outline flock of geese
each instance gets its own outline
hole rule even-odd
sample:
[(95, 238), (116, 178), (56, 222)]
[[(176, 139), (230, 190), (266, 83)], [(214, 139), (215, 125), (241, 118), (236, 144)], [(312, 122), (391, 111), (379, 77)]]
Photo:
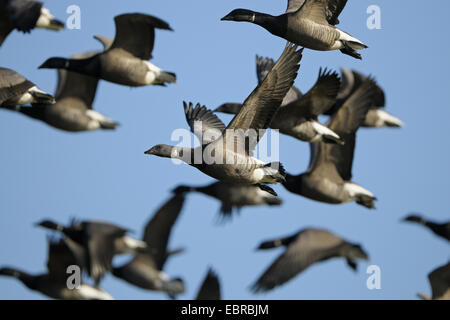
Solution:
[[(140, 288), (164, 292), (172, 299), (186, 290), (181, 277), (172, 277), (163, 272), (166, 260), (182, 252), (183, 248), (169, 249), (168, 244), (172, 228), (182, 210), (185, 197), (192, 192), (199, 192), (217, 199), (221, 204), (220, 213), (223, 218), (230, 218), (235, 211), (247, 206), (279, 206), (282, 202), (271, 185), (280, 184), (290, 192), (321, 202), (336, 204), (352, 202), (374, 210), (376, 198), (372, 192), (352, 181), (352, 168), (357, 131), (361, 127), (402, 127), (402, 121), (385, 111), (385, 95), (373, 77), (343, 68), (340, 75), (332, 70), (320, 69), (314, 87), (304, 94), (293, 85), (298, 73), (304, 48), (323, 51), (338, 50), (354, 58), (361, 59), (360, 51), (368, 46), (335, 26), (347, 0), (289, 0), (286, 12), (277, 16), (241, 9), (233, 10), (221, 20), (250, 22), (261, 26), (274, 35), (286, 39), (288, 43), (277, 61), (257, 56), (256, 65), (258, 84), (243, 103), (226, 102), (212, 111), (198, 103), (182, 102), (188, 126), (201, 143), (195, 148), (159, 144), (148, 149), (144, 154), (181, 160), (218, 181), (205, 186), (179, 186), (173, 189), (171, 198), (159, 208), (145, 226), (141, 240), (130, 237), (126, 228), (102, 221), (72, 221), (68, 226), (47, 219), (36, 224), (53, 232), (48, 241), (48, 273), (35, 275), (9, 267), (0, 268), (0, 275), (15, 277), (29, 288), (56, 299), (111, 299), (112, 295), (100, 288), (101, 279), (108, 273)], [(114, 130), (118, 123), (92, 109), (98, 82), (102, 80), (130, 87), (153, 85), (164, 86), (177, 81), (175, 73), (163, 70), (151, 63), (156, 29), (172, 31), (168, 23), (156, 17), (140, 13), (128, 13), (114, 17), (116, 30), (115, 39), (96, 35), (103, 46), (103, 51), (78, 53), (69, 58), (51, 57), (38, 68), (58, 69), (58, 84), (55, 94), (47, 93), (25, 77), (8, 68), (0, 68), (0, 108), (18, 112), (59, 129), (73, 132), (103, 129)], [(286, 236), (262, 242), (257, 249), (263, 250), (281, 247), (286, 249), (251, 286), (253, 292), (266, 292), (284, 284), (315, 263), (334, 258), (343, 258), (351, 269), (356, 269), (358, 260), (368, 260), (368, 254), (360, 244), (349, 241), (327, 230), (316, 228), (308, 228)], [(254, 150), (268, 128), (277, 129), (283, 134), (308, 143), (311, 148), (310, 165), (303, 174), (290, 175), (280, 162), (265, 163), (253, 156)], [(27, 0), (0, 0), (0, 46), (14, 29), (29, 33), (34, 27), (60, 31), (65, 26), (37, 1)], [(430, 273), (429, 278), (432, 288), (432, 299), (450, 299), (450, 263)], [(209, 269), (195, 299), (221, 299), (218, 275)], [(450, 222), (441, 224), (429, 221), (417, 215), (411, 215), (404, 220), (424, 225), (450, 242)], [(74, 291), (67, 286), (67, 266), (78, 265), (84, 273), (83, 281)], [(132, 254), (134, 258), (123, 266), (114, 266), (113, 257), (120, 254)], [(226, 126), (215, 113), (235, 114), (231, 122)], [(216, 161), (194, 161), (197, 153), (207, 154)], [(327, 124), (319, 123), (319, 116), (329, 116)], [(251, 139), (244, 133), (252, 130), (258, 133)]]

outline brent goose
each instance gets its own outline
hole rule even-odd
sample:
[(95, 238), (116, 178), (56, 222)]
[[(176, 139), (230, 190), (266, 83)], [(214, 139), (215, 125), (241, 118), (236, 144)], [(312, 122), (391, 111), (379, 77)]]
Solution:
[(0, 67), (0, 106), (11, 106), (9, 107), (34, 103), (55, 103), (54, 97), (38, 88), (36, 85), (18, 73), (10, 69)]
[(196, 300), (221, 300), (221, 294), (219, 278), (212, 268), (211, 267), (208, 271), (200, 288), (195, 299)]
[(332, 117), (329, 123), (329, 128), (338, 134), (345, 141), (345, 145), (332, 144), (328, 144), (321, 142), (310, 144), (311, 150), (310, 166), (306, 172), (297, 176), (286, 174), (286, 183), (282, 183), (288, 191), (298, 194), (317, 201), (333, 204), (338, 204), (353, 201), (368, 208), (373, 209), (376, 198), (372, 193), (361, 186), (351, 182), (352, 174), (352, 168), (356, 138), (356, 132), (364, 120), (365, 116), (372, 104), (373, 96), (376, 92), (376, 82), (368, 77), (361, 85), (345, 102)]
[(88, 275), (94, 279), (96, 285), (98, 285), (101, 279), (106, 273), (112, 269), (112, 261), (115, 254), (124, 254), (141, 252), (146, 250), (147, 246), (145, 242), (134, 239), (126, 235), (129, 230), (123, 228), (103, 221), (84, 221), (78, 222), (74, 221), (67, 227), (49, 220), (44, 220), (36, 225), (60, 232), (81, 246), (83, 253), (82, 252), (84, 266)]
[[(369, 111), (362, 126), (370, 128), (392, 127), (396, 128), (404, 126), (404, 124), (401, 120), (384, 110), (386, 104), (386, 100), (384, 91), (381, 87), (377, 86), (377, 92), (374, 96), (373, 106)], [(341, 68), (342, 80), (342, 84), (338, 96), (338, 100), (342, 101), (346, 99), (351, 93), (355, 91), (360, 84), (368, 77), (356, 71), (343, 68)], [(333, 112), (336, 110), (332, 108), (327, 112)]]
[(419, 215), (415, 214), (412, 214), (403, 219), (405, 220), (404, 221), (416, 223), (420, 224), (426, 227), (432, 231), (435, 234), (449, 241), (450, 241), (450, 220), (449, 222), (441, 223), (437, 223), (433, 221), (428, 220)]
[[(319, 76), (314, 86), (303, 96), (299, 90), (293, 86), (288, 93), (282, 103), (281, 107), (270, 124), (270, 128), (277, 129), (282, 133), (303, 141), (309, 142), (324, 141), (330, 143), (338, 143), (343, 144), (343, 140), (338, 135), (318, 121), (318, 116), (334, 106), (336, 102), (336, 98), (340, 88), (340, 80), (337, 73), (320, 69)], [(261, 82), (273, 66), (273, 60), (268, 58), (264, 59), (257, 57), (257, 70), (259, 83)], [(242, 105), (235, 103), (225, 103), (216, 109), (215, 112), (221, 112), (231, 114), (237, 114)]]
[[(77, 72), (122, 85), (134, 87), (150, 85), (163, 85), (176, 82), (176, 75), (170, 72), (166, 72), (148, 61), (152, 56), (151, 54), (153, 49), (155, 37), (155, 28), (166, 30), (172, 30), (166, 22), (158, 18), (149, 15), (137, 13), (123, 14), (115, 17), (116, 33), (113, 43), (104, 51), (90, 58), (82, 59), (51, 58), (44, 62), (39, 68), (51, 68), (64, 69)], [(104, 44), (108, 45), (108, 43), (101, 40)]]
[[(188, 109), (186, 103), (184, 105), (191, 131), (200, 136), (201, 146), (196, 148), (164, 145), (156, 145), (144, 153), (163, 157), (180, 159), (204, 173), (220, 181), (237, 184), (258, 185), (263, 189), (276, 194), (273, 190), (262, 184), (276, 184), (284, 181), (284, 170), (279, 162), (266, 164), (252, 156), (254, 149), (268, 127), (273, 117), (279, 108), (284, 97), (293, 84), (298, 71), (303, 49), (297, 50), (297, 46), (288, 43), (278, 61), (261, 84), (257, 86), (246, 100), (241, 110), (233, 119), (220, 136), (225, 126), (213, 113), (198, 105), (193, 109), (191, 104)], [(200, 132), (198, 128), (199, 121), (202, 125)], [(207, 118), (203, 117), (209, 111)]]
[(426, 300), (450, 300), (450, 262), (445, 265), (441, 266), (429, 273), (428, 277), (432, 290), (432, 296), (430, 297), (424, 294), (418, 294), (419, 297)]
[[(27, 106), (13, 107), (4, 107), (7, 109), (18, 111), (32, 118), (40, 120), (56, 128), (63, 130), (72, 132), (89, 131), (100, 129), (115, 129), (118, 123), (94, 110), (92, 106), (97, 89), (98, 79), (93, 77), (65, 70), (58, 70), (58, 85), (55, 95), (56, 103), (52, 104), (45, 103), (34, 103), (31, 107)], [(74, 59), (80, 59), (93, 56), (94, 52), (79, 54), (73, 56)]]
[(220, 20), (225, 20), (243, 22), (248, 22), (259, 25), (271, 33), (306, 48), (322, 51), (339, 50), (343, 53), (361, 60), (361, 56), (357, 51), (368, 47), (357, 39), (334, 26), (339, 23), (338, 17), (346, 4), (348, 0), (289, 0), (287, 9), (285, 13), (278, 16), (274, 16), (245, 9), (235, 9)]
[(33, 28), (41, 28), (58, 31), (59, 30), (64, 29), (64, 23), (54, 18), (48, 9), (44, 8), (42, 2), (30, 0), (0, 0), (0, 47), (8, 35), (15, 29), (28, 34)]
[(143, 240), (147, 245), (147, 250), (138, 254), (128, 263), (120, 267), (115, 267), (112, 271), (113, 275), (143, 289), (165, 292), (173, 299), (175, 295), (183, 293), (185, 289), (183, 281), (179, 278), (171, 279), (167, 274), (162, 271), (167, 258), (182, 251), (183, 249), (168, 251), (167, 247), (171, 231), (181, 211), (184, 201), (184, 195), (174, 195), (156, 212), (145, 227), (144, 231)]
[(219, 181), (207, 185), (198, 187), (192, 186), (188, 186), (180, 185), (173, 190), (174, 193), (198, 192), (212, 197), (217, 199), (221, 202), (220, 215), (224, 218), (231, 218), (235, 208), (238, 212), (242, 207), (249, 206), (255, 206), (268, 205), (270, 206), (281, 205), (282, 201), (281, 199), (267, 192), (260, 189), (259, 187), (251, 185), (245, 185), (231, 184)]
[(78, 250), (76, 243), (66, 237), (57, 241), (49, 241), (47, 269), (47, 273), (38, 275), (32, 275), (14, 268), (6, 267), (0, 269), (0, 275), (13, 277), (21, 281), (28, 288), (39, 292), (51, 298), (57, 299), (90, 300), (109, 300), (113, 299), (110, 294), (100, 288), (91, 286), (85, 283), (81, 282), (79, 288), (69, 289), (67, 285), (67, 281), (70, 274), (67, 273), (67, 268), (72, 265), (80, 265), (77, 255), (74, 251)]
[(262, 242), (258, 248), (260, 250), (269, 249), (284, 246), (285, 250), (259, 278), (251, 288), (254, 293), (262, 292), (266, 292), (287, 282), (315, 263), (337, 257), (341, 257), (346, 259), (348, 265), (354, 270), (357, 268), (356, 259), (361, 259), (368, 260), (367, 254), (360, 245), (349, 242), (334, 234), (326, 230), (310, 228), (307, 228), (293, 235), (283, 238)]

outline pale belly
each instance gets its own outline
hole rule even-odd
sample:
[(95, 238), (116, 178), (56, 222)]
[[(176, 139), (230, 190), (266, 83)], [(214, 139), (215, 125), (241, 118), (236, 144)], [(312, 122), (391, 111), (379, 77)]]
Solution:
[(350, 201), (345, 195), (345, 192), (342, 184), (337, 184), (330, 181), (326, 179), (314, 178), (307, 178), (307, 182), (302, 189), (302, 195), (313, 200), (326, 203), (333, 204), (338, 204)]
[(339, 33), (335, 32), (334, 28), (322, 25), (316, 24), (312, 27), (311, 25), (305, 25), (301, 23), (295, 28), (288, 29), (286, 36), (286, 39), (297, 44), (310, 49), (321, 51), (335, 50), (336, 43), (339, 38)]

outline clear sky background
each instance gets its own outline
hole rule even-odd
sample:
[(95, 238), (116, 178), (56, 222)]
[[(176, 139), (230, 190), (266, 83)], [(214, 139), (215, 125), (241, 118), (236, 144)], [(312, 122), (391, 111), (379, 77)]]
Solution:
[[(331, 205), (318, 203), (287, 192), (280, 186), (274, 187), (285, 203), (280, 207), (246, 207), (232, 222), (221, 226), (215, 223), (220, 205), (218, 201), (200, 194), (190, 194), (173, 232), (170, 247), (186, 247), (186, 252), (169, 260), (165, 270), (169, 275), (184, 277), (187, 289), (180, 299), (193, 299), (208, 268), (212, 266), (219, 273), (224, 299), (415, 299), (417, 292), (431, 293), (426, 274), (450, 259), (449, 244), (419, 226), (399, 222), (409, 211), (418, 211), (437, 221), (449, 220), (450, 154), (448, 144), (450, 45), (448, 35), (450, 2), (443, 0), (433, 1), (433, 6), (402, 0), (349, 0), (341, 16), (339, 27), (360, 39), (371, 48), (362, 51), (363, 61), (336, 52), (320, 52), (305, 50), (296, 84), (304, 92), (315, 82), (320, 67), (338, 69), (344, 67), (374, 75), (387, 94), (387, 109), (407, 124), (403, 129), (361, 129), (358, 133), (353, 173), (354, 181), (369, 189), (378, 197), (377, 210), (371, 211), (355, 204)], [(247, 8), (276, 15), (285, 10), (286, 1), (263, 0), (129, 1), (46, 0), (45, 5), (59, 19), (67, 19), (66, 7), (73, 4), (81, 6), (81, 30), (66, 30), (58, 33), (35, 29), (29, 36), (13, 31), (0, 49), (0, 65), (16, 70), (49, 92), (54, 92), (57, 76), (55, 70), (37, 70), (38, 66), (51, 56), (66, 56), (102, 47), (92, 37), (95, 33), (114, 37), (114, 15), (136, 11), (151, 14), (168, 21), (176, 32), (157, 31), (152, 63), (177, 74), (178, 83), (167, 87), (130, 88), (100, 81), (94, 108), (122, 124), (116, 131), (72, 134), (60, 131), (16, 113), (0, 109), (0, 265), (11, 265), (32, 273), (44, 272), (47, 256), (46, 232), (32, 225), (45, 217), (68, 224), (70, 217), (107, 220), (135, 230), (135, 236), (141, 237), (144, 225), (159, 206), (169, 198), (171, 189), (180, 184), (204, 185), (214, 181), (190, 166), (175, 166), (170, 160), (144, 155), (144, 151), (158, 143), (169, 143), (173, 129), (186, 128), (182, 100), (199, 102), (213, 108), (227, 101), (243, 101), (256, 86), (255, 54), (277, 59), (285, 46), (285, 41), (252, 24), (219, 21), (234, 8)], [(358, 272), (353, 273), (342, 259), (331, 260), (314, 266), (285, 285), (263, 295), (253, 295), (248, 288), (283, 250), (259, 252), (254, 250), (261, 241), (290, 234), (308, 226), (325, 228), (363, 246), (370, 254), (371, 261), (360, 263)], [(305, 171), (309, 160), (309, 145), (281, 135), (280, 158), (289, 172), (296, 174)], [(166, 299), (165, 294), (138, 289), (108, 274), (101, 286), (118, 299)], [(0, 277), (0, 299), (43, 299), (41, 294), (30, 291), (13, 279)], [(373, 3), (381, 7), (382, 30), (370, 30), (366, 27), (367, 7)], [(371, 263), (381, 267), (381, 290), (368, 290), (366, 269)], [(116, 259), (118, 264), (130, 258)], [(221, 116), (227, 123), (232, 117)]]

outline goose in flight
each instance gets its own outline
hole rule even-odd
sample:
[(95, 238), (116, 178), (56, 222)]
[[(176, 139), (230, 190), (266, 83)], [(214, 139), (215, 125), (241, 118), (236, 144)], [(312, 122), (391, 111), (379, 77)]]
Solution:
[[(374, 97), (373, 106), (368, 112), (362, 127), (373, 128), (391, 127), (396, 128), (402, 127), (405, 125), (401, 120), (384, 110), (386, 103), (385, 92), (381, 87), (377, 86), (377, 92)], [(359, 72), (345, 68), (341, 68), (342, 84), (337, 97), (338, 102), (335, 106), (339, 107), (339, 101), (346, 101), (344, 100), (350, 96), (367, 77)], [(324, 113), (331, 115), (337, 109), (334, 106)]]
[(373, 97), (377, 89), (376, 82), (368, 77), (361, 85), (345, 102), (332, 117), (329, 123), (329, 128), (338, 134), (345, 141), (345, 145), (329, 144), (321, 142), (309, 144), (311, 148), (310, 165), (306, 172), (297, 176), (286, 174), (286, 180), (283, 184), (288, 191), (298, 194), (317, 201), (333, 204), (339, 204), (352, 201), (371, 209), (375, 208), (374, 203), (376, 199), (374, 195), (369, 191), (361, 186), (351, 181), (352, 175), (352, 168), (356, 138), (356, 132), (363, 122), (368, 111), (372, 105)]
[(339, 23), (338, 17), (347, 3), (347, 0), (288, 0), (288, 7), (285, 13), (278, 16), (274, 16), (245, 9), (235, 9), (220, 20), (230, 21), (247, 22), (259, 25), (271, 33), (286, 40), (309, 49), (322, 51), (339, 50), (343, 53), (361, 60), (361, 56), (357, 51), (368, 47), (364, 43), (334, 26)]
[[(91, 131), (101, 129), (115, 129), (118, 124), (111, 119), (92, 109), (98, 83), (98, 79), (93, 77), (61, 69), (58, 72), (58, 84), (55, 96), (56, 101), (54, 104), (46, 103), (34, 103), (30, 106), (25, 106), (3, 107), (7, 109), (17, 111), (25, 115), (35, 119), (40, 120), (55, 128), (70, 132)], [(88, 58), (94, 56), (97, 52), (89, 52), (75, 55), (72, 58), (77, 59)]]
[(333, 258), (341, 257), (346, 259), (348, 265), (355, 271), (357, 267), (356, 259), (368, 260), (368, 255), (359, 244), (355, 244), (347, 241), (336, 235), (326, 230), (312, 228), (308, 228), (289, 236), (273, 240), (262, 242), (258, 248), (260, 250), (276, 248), (281, 246), (285, 247), (285, 250), (258, 279), (251, 288), (254, 293), (266, 292), (286, 283), (315, 263), (324, 261)]
[(146, 243), (132, 238), (126, 235), (129, 230), (123, 228), (103, 221), (85, 221), (77, 222), (73, 221), (69, 226), (58, 224), (50, 220), (44, 220), (35, 225), (48, 229), (60, 232), (78, 244), (81, 248), (80, 260), (88, 275), (94, 279), (96, 286), (100, 283), (101, 278), (112, 269), (112, 260), (115, 254), (125, 254), (145, 251), (147, 247)]
[(48, 9), (43, 7), (43, 3), (39, 1), (29, 0), (0, 0), (0, 46), (1, 46), (9, 34), (15, 29), (24, 33), (28, 33), (35, 28), (42, 28), (57, 31), (64, 29), (64, 23), (58, 20), (52, 15)]
[(152, 53), (155, 37), (155, 29), (172, 30), (168, 23), (158, 18), (149, 15), (137, 13), (131, 13), (129, 14), (123, 14), (115, 17), (116, 33), (113, 43), (104, 42), (105, 38), (100, 38), (96, 35), (96, 39), (103, 43), (105, 50), (102, 52), (89, 58), (81, 59), (50, 58), (42, 64), (39, 68), (49, 68), (64, 69), (92, 76), (101, 79), (126, 86), (135, 87), (150, 85), (163, 85), (176, 82), (176, 74), (164, 71), (148, 61), (152, 57)]
[(278, 61), (261, 84), (257, 86), (244, 103), (240, 111), (226, 127), (211, 111), (198, 105), (194, 108), (192, 104), (188, 105), (184, 102), (185, 112), (192, 132), (198, 136), (201, 143), (201, 147), (193, 148), (160, 144), (153, 147), (144, 153), (161, 157), (179, 159), (208, 175), (218, 180), (229, 183), (259, 186), (263, 189), (277, 195), (272, 189), (264, 184), (276, 184), (284, 181), (285, 170), (279, 162), (274, 162), (266, 164), (252, 156), (253, 151), (278, 110), (286, 94), (292, 86), (298, 71), (303, 49), (297, 50), (297, 46), (288, 43)]
[(145, 227), (144, 231), (143, 240), (147, 244), (147, 249), (143, 252), (137, 253), (131, 261), (120, 267), (115, 267), (112, 271), (113, 275), (131, 284), (143, 289), (150, 290), (154, 290), (168, 293), (170, 297), (174, 298), (176, 294), (181, 294), (185, 291), (183, 280), (179, 278), (171, 279), (163, 270), (167, 258), (184, 250), (182, 249), (169, 251), (167, 247), (172, 229), (177, 220), (182, 208), (184, 201), (184, 195), (174, 195), (154, 214)]
[(12, 277), (17, 279), (30, 289), (37, 291), (51, 298), (57, 299), (74, 300), (109, 300), (113, 299), (111, 295), (102, 289), (81, 282), (79, 286), (73, 289), (69, 289), (67, 284), (70, 273), (67, 272), (69, 266), (80, 266), (80, 261), (78, 260), (79, 252), (83, 250), (78, 244), (67, 238), (63, 238), (58, 241), (49, 240), (48, 249), (47, 273), (36, 275), (29, 274), (15, 268), (7, 267), (0, 268), (0, 275)]
[(436, 235), (449, 241), (450, 241), (450, 221), (442, 223), (438, 223), (433, 221), (428, 220), (417, 214), (412, 214), (403, 219), (405, 220), (403, 221), (416, 223), (422, 225), (430, 230)]
[[(330, 143), (338, 143), (343, 144), (344, 142), (338, 135), (318, 121), (318, 116), (326, 111), (335, 105), (337, 96), (341, 85), (339, 77), (337, 73), (320, 69), (319, 76), (314, 86), (304, 95), (294, 86), (292, 86), (282, 103), (281, 107), (270, 124), (270, 128), (274, 129), (278, 129), (281, 133), (303, 141), (310, 142), (322, 141)], [(274, 64), (273, 60), (269, 58), (262, 58), (257, 56), (257, 68), (258, 82), (261, 83)], [(231, 114), (237, 114), (243, 106), (237, 103), (225, 103), (213, 111)]]
[(54, 103), (55, 101), (54, 97), (38, 88), (35, 84), (13, 70), (0, 67), (0, 107), (12, 107), (34, 103)]
[(224, 220), (232, 217), (234, 211), (239, 211), (242, 207), (251, 206), (260, 206), (264, 205), (275, 206), (281, 205), (282, 201), (281, 199), (265, 191), (261, 190), (258, 186), (250, 185), (231, 184), (219, 181), (200, 187), (180, 185), (173, 190), (174, 194), (193, 192), (198, 192), (209, 196), (215, 198), (221, 202), (220, 215)]

